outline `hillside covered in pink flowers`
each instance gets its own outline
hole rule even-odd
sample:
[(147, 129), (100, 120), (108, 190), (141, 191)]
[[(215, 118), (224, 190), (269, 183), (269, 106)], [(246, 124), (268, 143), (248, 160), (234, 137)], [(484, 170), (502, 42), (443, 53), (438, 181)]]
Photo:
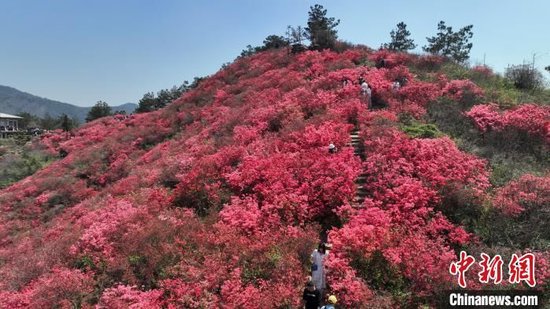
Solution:
[[(333, 246), (326, 263), (328, 287), (344, 308), (384, 308), (429, 305), (446, 290), (458, 288), (457, 278), (448, 272), (463, 250), (479, 259), (480, 253), (499, 254), (508, 262), (513, 254), (533, 253), (536, 257), (536, 288), (547, 292), (550, 286), (550, 181), (548, 153), (550, 142), (550, 107), (542, 102), (517, 102), (494, 85), (502, 81), (486, 67), (459, 69), (442, 58), (355, 47), (341, 52), (309, 51), (291, 55), (286, 49), (272, 50), (237, 59), (161, 110), (147, 113), (100, 118), (70, 133), (58, 132), (47, 134), (34, 142), (35, 148), (60, 158), (0, 193), (0, 308), (298, 308), (311, 263), (309, 258), (324, 232)], [(526, 283), (480, 284), (475, 265), (468, 272), (469, 288), (490, 289), (528, 288)], [(359, 77), (363, 77), (372, 89), (372, 109), (360, 94)], [(359, 156), (350, 144), (350, 133), (358, 129), (362, 147)], [(356, 180), (362, 175), (364, 195), (358, 203)], [(328, 145), (332, 143), (339, 150), (329, 154)], [(395, 80), (403, 81), (398, 89), (393, 86)]]

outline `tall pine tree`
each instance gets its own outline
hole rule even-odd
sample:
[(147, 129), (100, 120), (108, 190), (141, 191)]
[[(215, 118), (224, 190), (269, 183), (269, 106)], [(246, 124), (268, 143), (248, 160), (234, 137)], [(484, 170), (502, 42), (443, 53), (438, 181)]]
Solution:
[(396, 51), (405, 51), (414, 49), (417, 46), (414, 44), (414, 40), (409, 38), (411, 33), (406, 29), (406, 25), (403, 21), (397, 24), (397, 29), (391, 31), (390, 33), (391, 39), (391, 43), (384, 44), (384, 48)]
[(474, 36), (472, 31), (473, 25), (469, 25), (462, 28), (457, 32), (453, 32), (452, 27), (447, 27), (444, 21), (439, 21), (438, 28), (439, 31), (436, 36), (427, 39), (429, 44), (423, 47), (424, 51), (434, 54), (438, 54), (452, 59), (460, 63), (469, 59), (469, 53), (473, 45), (474, 44), (467, 42)]
[(308, 25), (305, 29), (307, 37), (311, 43), (310, 49), (320, 50), (329, 48), (333, 48), (337, 38), (337, 32), (335, 29), (339, 24), (341, 20), (337, 20), (333, 17), (326, 17), (327, 11), (322, 5), (317, 4), (314, 6), (310, 7)]
[(86, 120), (88, 122), (92, 121), (96, 119), (111, 115), (112, 115), (111, 111), (111, 107), (105, 102), (101, 101), (98, 101), (90, 110), (87, 115)]

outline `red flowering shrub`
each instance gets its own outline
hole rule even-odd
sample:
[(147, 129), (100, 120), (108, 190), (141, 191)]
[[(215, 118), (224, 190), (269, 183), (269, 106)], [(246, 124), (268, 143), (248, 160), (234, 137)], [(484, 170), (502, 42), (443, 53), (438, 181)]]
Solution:
[(108, 308), (121, 309), (126, 308), (139, 309), (158, 308), (162, 308), (161, 303), (162, 291), (158, 290), (153, 290), (144, 292), (138, 290), (134, 287), (119, 285), (119, 286), (105, 290), (102, 295), (96, 308)]
[(482, 132), (486, 132), (490, 130), (500, 131), (503, 127), (502, 116), (501, 118), (500, 112), (496, 104), (488, 104), (486, 105), (476, 105), (469, 110), (469, 111), (465, 113), (466, 116), (472, 119), (477, 128)]
[(94, 262), (98, 262), (102, 259), (112, 259), (114, 250), (112, 242), (110, 238), (116, 230), (120, 229), (120, 225), (124, 225), (134, 217), (139, 215), (139, 210), (126, 201), (116, 201), (112, 200), (107, 202), (107, 206), (89, 214), (81, 218), (77, 224), (85, 229), (85, 230), (78, 243), (71, 248), (71, 253), (84, 255), (92, 257)]
[(19, 293), (0, 292), (0, 307), (5, 308), (51, 308), (55, 307), (64, 308), (70, 308), (79, 307), (87, 296), (93, 291), (93, 287), (90, 275), (79, 271), (65, 268), (53, 268), (51, 272), (35, 280)]
[(474, 121), (475, 125), (481, 132), (485, 132), (489, 130), (502, 131), (505, 129), (511, 129), (521, 131), (533, 136), (542, 138), (548, 144), (550, 144), (550, 108), (546, 106), (541, 106), (533, 104), (523, 104), (513, 109), (504, 112), (500, 112), (495, 104), (477, 105), (465, 114)]
[[(392, 299), (387, 295), (431, 295), (452, 284), (448, 266), (456, 257), (453, 249), (470, 244), (476, 237), (452, 222), (455, 209), (448, 201), (457, 196), (469, 198), (464, 207), (478, 206), (489, 188), (488, 171), (483, 160), (460, 151), (450, 138), (412, 139), (399, 132), (398, 126), (404, 115), (420, 118), (426, 115), (426, 105), (444, 95), (467, 106), (483, 94), (471, 81), (448, 81), (444, 75), (435, 76), (436, 82), (418, 81), (405, 65), (438, 67), (443, 58), (378, 51), (372, 54), (368, 48), (356, 48), (341, 53), (310, 51), (291, 56), (284, 50), (264, 52), (236, 60), (163, 109), (127, 117), (106, 117), (89, 123), (71, 133), (53, 132), (41, 137), (42, 147), (60, 159), (0, 192), (0, 278), (0, 307), (22, 307), (177, 308), (249, 308), (298, 307), (310, 264), (309, 257), (322, 232), (327, 232), (333, 247), (327, 260), (329, 290), (337, 295), (344, 306), (355, 308), (376, 306), (378, 301), (395, 307), (415, 300)], [(500, 114), (496, 109), (477, 105), (468, 114), (483, 131), (500, 125), (547, 137), (547, 109), (528, 105)], [(497, 191), (493, 202), (521, 218), (530, 211), (543, 208), (546, 178), (522, 178)], [(365, 157), (364, 163), (349, 145), (351, 131), (359, 129)], [(368, 108), (357, 83), (360, 76), (371, 86), (374, 110)], [(372, 61), (386, 60), (383, 68), (359, 66), (369, 56)], [(359, 175), (367, 178), (359, 193), (355, 181)], [(548, 278), (547, 262), (542, 262), (540, 277)], [(365, 194), (362, 206), (353, 202), (358, 193)], [(399, 90), (391, 86), (394, 80), (404, 81)], [(329, 143), (337, 147), (335, 154), (328, 151)]]
[(433, 55), (429, 54), (431, 55), (424, 55), (420, 56), (416, 59), (414, 64), (419, 68), (427, 70), (435, 70), (439, 68), (445, 62), (445, 58), (441, 56), (437, 55)]
[(370, 55), (368, 59), (376, 63), (381, 63), (382, 60), (384, 60), (384, 67), (390, 68), (401, 65), (406, 65), (411, 63), (412, 59), (412, 55), (407, 53), (395, 52), (389, 50), (383, 49), (375, 52)]
[(490, 77), (494, 75), (493, 70), (489, 67), (485, 65), (477, 65), (472, 68), (472, 71), (486, 77)]
[(527, 174), (517, 180), (510, 182), (505, 186), (497, 190), (493, 202), (494, 206), (508, 215), (517, 216), (521, 213), (527, 210), (531, 210), (539, 212), (545, 212), (545, 210), (550, 204), (550, 197), (547, 192), (550, 192), (550, 176), (538, 177)]
[(473, 101), (483, 96), (484, 94), (483, 90), (479, 87), (469, 80), (451, 80), (443, 89), (443, 94), (450, 98), (463, 104), (472, 104)]
[(524, 131), (531, 135), (540, 137), (548, 144), (550, 144), (550, 106), (541, 106), (533, 104), (523, 104), (516, 108), (508, 111), (503, 114), (503, 122), (505, 126)]

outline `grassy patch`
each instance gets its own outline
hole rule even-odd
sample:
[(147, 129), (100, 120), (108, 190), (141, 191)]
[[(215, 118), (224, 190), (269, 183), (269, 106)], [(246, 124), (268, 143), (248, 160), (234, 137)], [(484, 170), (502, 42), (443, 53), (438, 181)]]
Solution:
[(38, 170), (44, 167), (54, 160), (44, 153), (39, 151), (33, 150), (29, 147), (28, 140), (24, 137), (16, 137), (14, 138), (4, 139), (0, 140), (0, 189), (4, 188), (24, 178), (33, 174)]

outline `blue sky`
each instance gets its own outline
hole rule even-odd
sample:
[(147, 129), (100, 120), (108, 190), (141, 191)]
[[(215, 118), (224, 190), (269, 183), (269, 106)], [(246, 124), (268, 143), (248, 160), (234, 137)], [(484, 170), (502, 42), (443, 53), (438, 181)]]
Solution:
[(83, 106), (89, 106), (102, 99), (112, 105), (128, 102), (138, 102), (144, 93), (170, 87), (188, 80), (216, 72), (222, 64), (233, 60), (247, 44), (260, 45), (268, 34), (284, 34), (287, 25), (306, 25), (310, 5), (317, 3), (324, 5), (329, 15), (341, 19), (338, 29), (340, 39), (377, 48), (389, 39), (389, 33), (400, 20), (406, 23), (420, 51), (427, 37), (435, 34), (438, 21), (443, 20), (455, 30), (472, 23), (474, 35), (471, 63), (483, 63), (484, 54), (488, 65), (501, 73), (508, 64), (518, 64), (531, 60), (536, 52), (536, 65), (541, 68), (550, 64), (550, 18), (550, 1), (544, 0), (459, 0), (452, 1), (432, 0), (347, 1), (265, 0), (210, 0), (206, 1), (160, 0), (0, 0), (0, 85), (6, 85), (44, 97)]

